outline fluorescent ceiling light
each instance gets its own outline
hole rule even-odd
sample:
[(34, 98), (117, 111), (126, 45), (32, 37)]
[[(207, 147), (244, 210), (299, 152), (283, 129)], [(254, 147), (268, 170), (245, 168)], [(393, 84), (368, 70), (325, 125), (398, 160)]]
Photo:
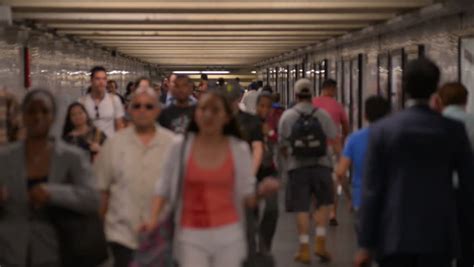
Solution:
[(173, 71), (174, 74), (199, 74), (202, 72), (198, 71)]
[(228, 74), (231, 72), (229, 71), (173, 71), (174, 74)]
[(205, 74), (228, 74), (231, 72), (229, 71), (203, 71), (200, 73)]

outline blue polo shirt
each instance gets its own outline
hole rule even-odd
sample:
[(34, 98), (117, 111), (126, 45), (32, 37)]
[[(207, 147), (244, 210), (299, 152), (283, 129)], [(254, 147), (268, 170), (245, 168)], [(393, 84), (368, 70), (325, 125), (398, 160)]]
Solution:
[(352, 192), (353, 204), (354, 208), (358, 209), (360, 207), (361, 203), (362, 179), (363, 175), (363, 168), (368, 144), (369, 136), (369, 128), (367, 127), (355, 132), (349, 136), (343, 151), (343, 156), (351, 160), (352, 164)]

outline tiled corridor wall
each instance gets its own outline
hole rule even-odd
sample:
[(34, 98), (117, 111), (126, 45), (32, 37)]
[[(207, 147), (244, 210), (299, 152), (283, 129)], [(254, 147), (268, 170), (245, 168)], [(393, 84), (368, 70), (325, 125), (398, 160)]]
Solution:
[(58, 40), (47, 34), (34, 32), (30, 32), (27, 38), (22, 39), (21, 34), (14, 30), (8, 30), (0, 28), (0, 87), (6, 87), (21, 99), (27, 91), (24, 81), (24, 59), (23, 47), (28, 46), (30, 55), (30, 76), (31, 84), (30, 89), (37, 88), (44, 88), (52, 91), (57, 98), (59, 110), (54, 132), (59, 133), (63, 123), (66, 107), (84, 93), (89, 85), (90, 77), (88, 71), (97, 64), (103, 66), (108, 70), (109, 78), (117, 81), (121, 92), (125, 91), (126, 84), (140, 76), (149, 76), (150, 70), (148, 66), (137, 61), (117, 55), (113, 57), (110, 52), (80, 44)]
[[(416, 46), (422, 44), (425, 48), (425, 55), (435, 61), (440, 67), (442, 71), (442, 75), (441, 82), (456, 81), (459, 79), (459, 47), (460, 38), (474, 36), (474, 12), (459, 15), (454, 15), (430, 20), (411, 27), (383, 33), (375, 37), (360, 39), (355, 38), (355, 40), (345, 44), (333, 45), (328, 43), (315, 49), (315, 51), (305, 55), (308, 63), (319, 62), (325, 59), (328, 59), (328, 69), (329, 77), (336, 79), (336, 64), (356, 58), (358, 54), (363, 54), (363, 99), (370, 95), (377, 93), (377, 82), (378, 66), (377, 59), (379, 55), (398, 50), (405, 49), (406, 52)], [(265, 80), (265, 70), (270, 69), (284, 68), (298, 64), (303, 64), (304, 56), (298, 56), (283, 61), (261, 67), (258, 72), (258, 76)], [(469, 88), (473, 95), (474, 95), (474, 88)], [(352, 35), (357, 38), (357, 32)]]

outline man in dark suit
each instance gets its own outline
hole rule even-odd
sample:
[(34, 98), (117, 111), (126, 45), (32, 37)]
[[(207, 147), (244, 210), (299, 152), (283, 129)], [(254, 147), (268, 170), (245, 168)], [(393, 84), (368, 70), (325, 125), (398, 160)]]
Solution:
[[(430, 97), (435, 91), (439, 82), (440, 72), (437, 66), (428, 59), (418, 59), (409, 64), (403, 77), (403, 89), (408, 97), (407, 108), (373, 125), (371, 131), (363, 181), (363, 195), (362, 199), (360, 249), (355, 258), (355, 266), (368, 266), (372, 257), (376, 257), (380, 267), (448, 267), (461, 251), (461, 237), (471, 240), (474, 227), (472, 219), (472, 209), (474, 201), (474, 178), (473, 157), (463, 124), (445, 118), (440, 114), (430, 109), (428, 104)], [(460, 187), (456, 190), (453, 185), (453, 173), (457, 173)]]

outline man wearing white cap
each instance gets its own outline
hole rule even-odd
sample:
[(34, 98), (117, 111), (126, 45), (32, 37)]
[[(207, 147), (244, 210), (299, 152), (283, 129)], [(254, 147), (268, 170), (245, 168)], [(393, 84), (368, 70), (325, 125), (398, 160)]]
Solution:
[(319, 210), (314, 216), (317, 223), (314, 253), (324, 262), (330, 261), (331, 257), (326, 248), (326, 229), (329, 217), (330, 206), (334, 201), (331, 158), (327, 152), (330, 145), (336, 151), (340, 151), (340, 145), (337, 141), (337, 129), (331, 118), (324, 110), (312, 107), (312, 95), (311, 91), (312, 83), (307, 79), (300, 79), (295, 84), (296, 105), (283, 113), (279, 125), (279, 140), (281, 147), (281, 152), (286, 161), (288, 173), (288, 178), (286, 202), (286, 211), (297, 213), (297, 226), (299, 234), (300, 247), (295, 257), (295, 261), (308, 264), (311, 260), (309, 243), (310, 207), (315, 197)]

